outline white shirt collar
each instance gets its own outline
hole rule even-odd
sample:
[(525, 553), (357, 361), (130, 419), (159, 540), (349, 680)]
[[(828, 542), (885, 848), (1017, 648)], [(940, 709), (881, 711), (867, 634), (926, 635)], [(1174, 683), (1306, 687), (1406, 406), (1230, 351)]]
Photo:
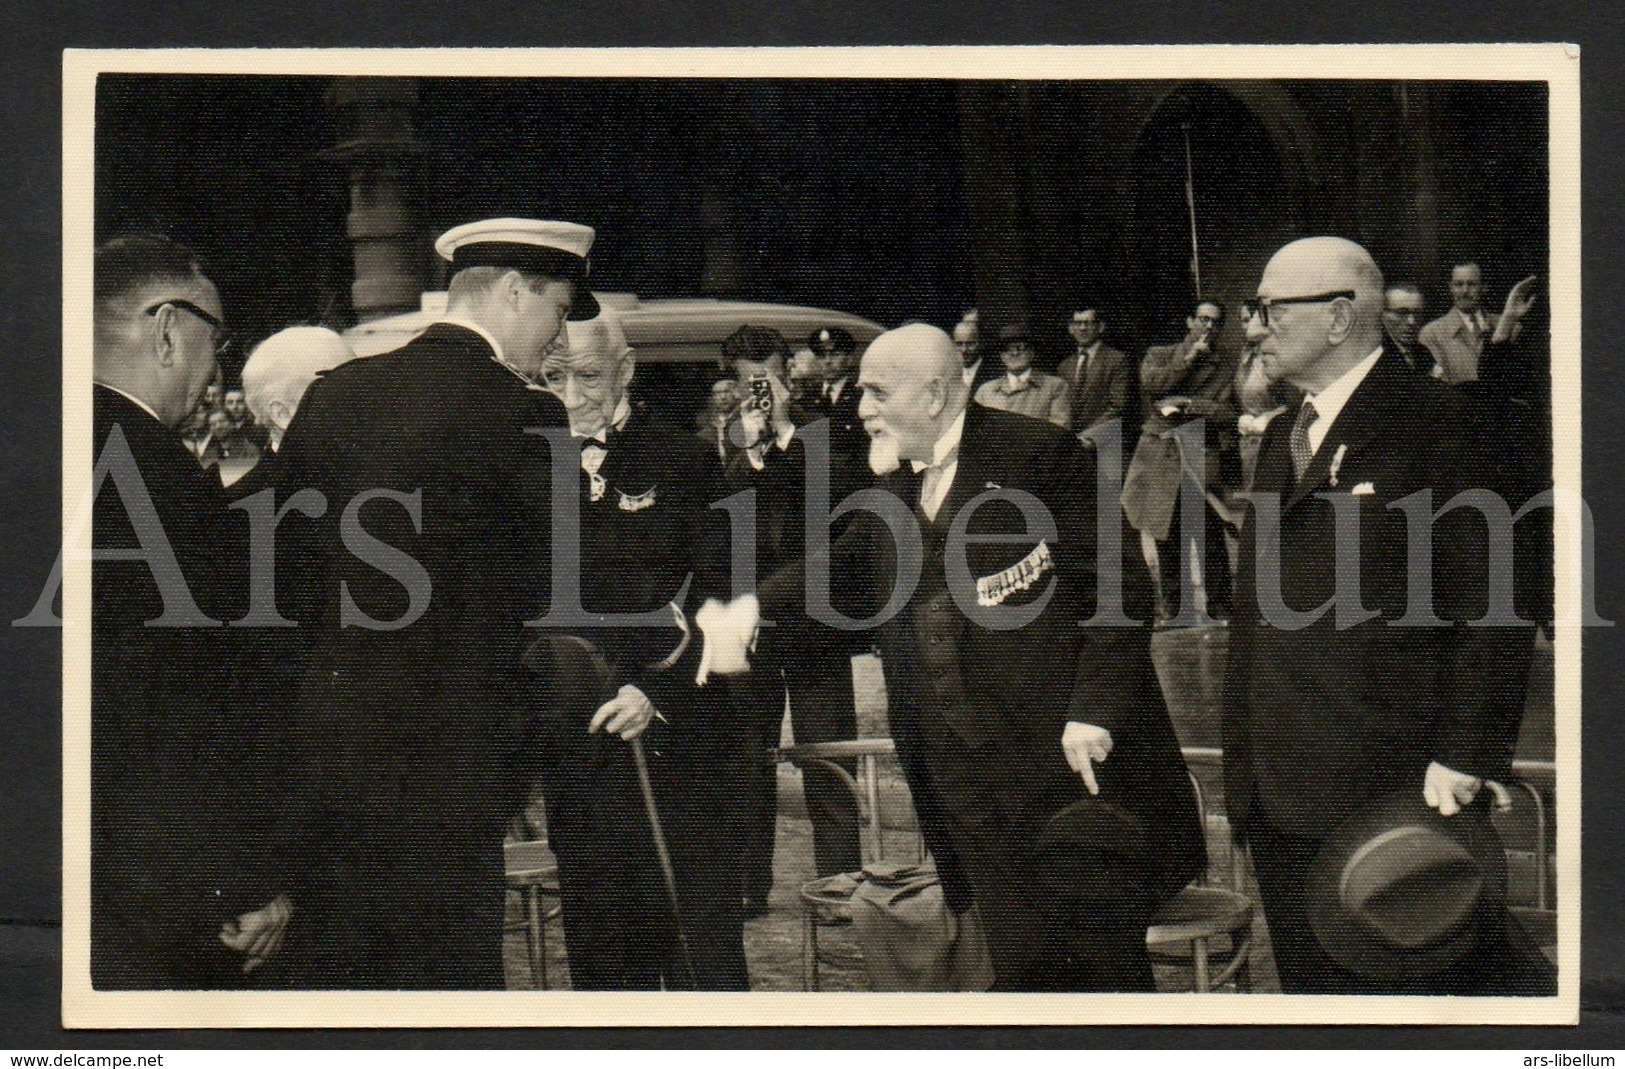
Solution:
[(1312, 403), (1317, 417), (1308, 432), (1312, 450), (1317, 450), (1344, 407), (1382, 355), (1383, 349), (1380, 345), (1367, 356), (1347, 370), (1318, 394), (1304, 396), (1305, 403)]
[(1006, 371), (1006, 383), (1008, 391), (1016, 391), (1026, 388), (1032, 378), (1032, 367), (1018, 374)]
[(830, 404), (837, 403), (848, 381), (846, 377), (828, 383), (826, 395)]
[(1457, 309), (1459, 316), (1469, 329), (1476, 330), (1486, 323), (1482, 309), (1470, 314)]
[(962, 436), (965, 418), (965, 410), (961, 410), (959, 414), (935, 443), (932, 461), (928, 463), (916, 460), (910, 462), (914, 472), (919, 473), (930, 467), (940, 465), (947, 458), (958, 450)]
[(1094, 342), (1080, 350), (1087, 359), (1093, 359), (1098, 353), (1103, 343), (1103, 339), (1097, 338)]
[(119, 394), (140, 408), (162, 424), (163, 420), (159, 417), (152, 407), (142, 400), (119, 388), (98, 380), (95, 384)]

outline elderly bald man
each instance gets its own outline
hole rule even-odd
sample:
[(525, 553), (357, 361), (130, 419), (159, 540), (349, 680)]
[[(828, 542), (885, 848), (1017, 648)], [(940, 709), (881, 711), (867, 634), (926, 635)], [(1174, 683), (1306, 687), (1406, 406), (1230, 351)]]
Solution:
[[(701, 643), (690, 640), (687, 621), (704, 599), (729, 596), (728, 513), (712, 506), (727, 496), (716, 452), (685, 430), (653, 417), (629, 394), (637, 359), (614, 312), (605, 309), (593, 320), (569, 324), (566, 344), (552, 347), (540, 366), (541, 383), (561, 401), (581, 452), (577, 508), (580, 558), (555, 564), (578, 572), (583, 610), (606, 625), (587, 632), (607, 661), (603, 703), (582, 722), (550, 722), (542, 750), (548, 757), (542, 774), (550, 839), (558, 861), (572, 984), (576, 990), (746, 989), (738, 845), (727, 838), (743, 782), (744, 730), (722, 687), (695, 688)], [(627, 741), (648, 734), (645, 750), (676, 873), (691, 962), (683, 961)], [(646, 617), (643, 626), (623, 626), (637, 614)], [(658, 614), (665, 626), (649, 627), (648, 614)]]
[[(1135, 559), (1098, 561), (1094, 457), (1059, 426), (971, 403), (959, 352), (946, 332), (914, 324), (882, 335), (867, 350), (858, 376), (871, 462), (903, 525), (923, 538), (923, 568), (911, 583), (909, 538), (899, 553), (887, 526), (874, 513), (859, 513), (833, 546), (828, 574), (873, 577), (831, 592), (852, 626), (878, 626), (889, 698), (888, 721), (950, 905), (961, 914), (974, 902), (985, 927), (998, 990), (1152, 990), (1144, 928), (1151, 908), (1190, 881), (1206, 857), (1190, 785), (1149, 656), (1149, 577)], [(795, 626), (811, 557), (762, 584), (760, 610), (779, 626)], [(1125, 598), (1114, 625), (1079, 626), (1094, 615), (1102, 568), (1121, 572)], [(900, 610), (877, 614), (898, 582)]]
[[(1303, 402), (1271, 423), (1259, 454), (1254, 503), (1243, 532), (1237, 608), (1231, 632), (1223, 722), (1227, 805), (1233, 827), (1250, 845), (1284, 992), (1528, 994), (1550, 990), (1540, 965), (1502, 939), (1505, 913), (1486, 920), (1487, 936), (1470, 959), (1442, 972), (1389, 983), (1354, 974), (1331, 959), (1314, 937), (1305, 906), (1306, 876), (1321, 845), (1342, 822), (1395, 791), (1415, 792), (1447, 818), (1481, 820), (1483, 781), (1508, 778), (1532, 628), (1463, 626), (1484, 616), (1488, 549), (1484, 522), (1468, 508), (1447, 513), (1432, 531), (1433, 626), (1401, 626), (1410, 608), (1407, 516), (1400, 499), (1431, 490), (1434, 509), (1466, 489), (1499, 487), (1493, 439), (1470, 400), (1415, 372), (1382, 342), (1383, 278), (1366, 249), (1339, 237), (1315, 237), (1287, 244), (1270, 260), (1247, 311), (1246, 330), (1268, 375), (1304, 390)], [(1358, 568), (1359, 602), (1327, 607), (1348, 568)], [(1357, 517), (1358, 549), (1339, 542), (1339, 511)]]

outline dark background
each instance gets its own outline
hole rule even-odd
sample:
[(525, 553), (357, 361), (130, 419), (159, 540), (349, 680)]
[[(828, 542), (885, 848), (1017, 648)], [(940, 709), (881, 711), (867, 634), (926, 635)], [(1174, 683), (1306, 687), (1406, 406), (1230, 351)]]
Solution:
[[(384, 8), (287, 0), (275, 5), (13, 3), (0, 12), (6, 63), (0, 67), (0, 173), (7, 178), (0, 219), (6, 245), (0, 343), (6, 374), (0, 401), (0, 449), (5, 457), (0, 539), (9, 565), (0, 575), (0, 601), (15, 619), (28, 612), (48, 574), (60, 540), (60, 50), (65, 47), (391, 45), (594, 45), (1147, 43), (1567, 40), (1583, 45), (1586, 354), (1585, 359), (1586, 495), (1598, 523), (1598, 607), (1605, 618), (1619, 618), (1616, 537), (1622, 515), (1617, 469), (1622, 392), (1610, 318), (1625, 296), (1625, 255), (1619, 225), (1622, 43), (1614, 21), (1586, 17), (1583, 5), (1490, 2), (1418, 16), (1410, 5), (1252, 5), (1223, 8), (1171, 0), (1120, 6), (966, 2), (929, 5), (787, 4), (612, 3), (575, 7), (463, 3), (452, 13), (444, 4), (407, 0)], [(60, 1033), (53, 928), (60, 913), (60, 637), (56, 632), (0, 628), (0, 699), (6, 711), (6, 776), (0, 799), (0, 934), (15, 951), (0, 962), (0, 1045), (63, 1049), (97, 1047), (442, 1045), (855, 1044), (1243, 1046), (1247, 1045), (1616, 1047), (1625, 1041), (1625, 965), (1617, 760), (1625, 724), (1616, 713), (1621, 676), (1617, 631), (1594, 630), (1585, 637), (1584, 1029), (1560, 1029), (1052, 1029), (614, 1032), (502, 1031), (480, 1032)], [(845, 304), (888, 321), (905, 314), (940, 320), (955, 318), (968, 292), (1002, 315), (1043, 315), (1072, 299), (1041, 290), (1064, 279), (1040, 250), (1021, 256), (1037, 270), (1019, 277), (982, 256), (965, 290), (961, 265), (941, 263), (942, 290), (908, 297), (908, 312), (889, 312), (861, 302), (905, 299), (853, 277), (851, 297), (807, 297), (808, 303)], [(346, 252), (337, 242), (325, 253), (298, 256), (302, 267), (320, 263), (324, 273), (251, 272), (237, 297), (266, 294), (262, 317), (327, 315)], [(308, 240), (347, 210), (315, 165), (299, 157), (279, 164), (311, 218), (253, 208), (261, 249)], [(759, 277), (752, 254), (750, 279), (809, 294), (841, 273), (774, 262)], [(1529, 160), (1520, 132), (1503, 129), (1462, 159), (1494, 176), (1502, 153)], [(1118, 315), (1128, 336), (1178, 332), (1164, 301)], [(326, 141), (306, 118), (268, 106), (256, 126), (285, 129), (317, 152)], [(186, 179), (168, 211), (200, 213), (218, 194), (207, 173)], [(638, 285), (675, 287), (694, 277), (694, 263), (671, 254)], [(1084, 209), (1039, 198), (1012, 205), (1019, 219)], [(228, 138), (209, 152), (252, 169), (262, 157)], [(1509, 271), (1527, 246), (1515, 241), (1476, 254)], [(1426, 261), (1436, 266), (1456, 255), (1449, 226)], [(179, 89), (168, 105), (178, 117), (204, 110)], [(831, 237), (829, 256), (860, 255), (844, 231)], [(994, 123), (995, 132), (1042, 136), (1048, 128)], [(1440, 274), (1422, 280), (1434, 307), (1443, 309)], [(970, 246), (994, 248), (996, 229), (971, 232)], [(780, 228), (767, 198), (757, 233)], [(1107, 265), (1106, 248), (1081, 247), (1078, 255)], [(166, 165), (150, 147), (136, 146), (151, 167)], [(1167, 144), (1152, 137), (1147, 159), (1155, 163)], [(823, 151), (822, 144), (796, 143), (792, 156)], [(1143, 195), (1167, 198), (1167, 188), (1145, 185)], [(596, 149), (576, 145), (560, 150), (573, 158)], [(1492, 295), (1510, 282), (1491, 272)]]
[(1367, 245), (1391, 279), (1420, 283), (1435, 315), (1448, 308), (1447, 272), (1461, 258), (1481, 260), (1493, 308), (1516, 278), (1547, 272), (1546, 89), (1542, 83), (1259, 81), (982, 82), (847, 80), (361, 78), (106, 74), (97, 84), (96, 239), (151, 229), (191, 242), (209, 261), (230, 318), (250, 343), (296, 321), (335, 326), (416, 308), (421, 289), (443, 287), (445, 270), (431, 249), (434, 236), (464, 221), (502, 215), (573, 219), (598, 228), (592, 285), (648, 298), (710, 296), (832, 307), (893, 326), (914, 318), (951, 327), (967, 307), (981, 307), (989, 340), (1009, 320), (1030, 320), (1051, 368), (1072, 348), (1063, 328), (1074, 308), (1099, 307), (1111, 325), (1111, 342), (1132, 353), (1179, 337), (1195, 297), (1185, 185), (1189, 152), (1205, 296), (1231, 307), (1252, 294), (1265, 261), (1286, 240), (1309, 233), (1341, 233)]

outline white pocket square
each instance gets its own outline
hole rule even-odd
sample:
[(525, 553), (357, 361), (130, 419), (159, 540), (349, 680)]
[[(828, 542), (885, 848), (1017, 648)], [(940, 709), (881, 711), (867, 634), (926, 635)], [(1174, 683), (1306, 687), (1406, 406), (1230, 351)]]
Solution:
[(1360, 483), (1351, 490), (1351, 496), (1370, 496), (1376, 493), (1374, 483), (1369, 481)]

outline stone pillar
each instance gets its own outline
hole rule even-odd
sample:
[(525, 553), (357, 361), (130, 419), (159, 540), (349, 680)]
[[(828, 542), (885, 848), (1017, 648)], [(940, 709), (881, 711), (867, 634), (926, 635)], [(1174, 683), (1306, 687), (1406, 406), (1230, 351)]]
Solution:
[(984, 351), (991, 355), (1000, 328), (1014, 321), (1027, 319), (1032, 309), (1027, 275), (1030, 267), (1027, 197), (1031, 177), (1027, 168), (1023, 100), (1018, 86), (1006, 82), (978, 81), (961, 84), (958, 95), (965, 190), (972, 219), (974, 274)]
[(425, 256), (411, 206), (411, 192), (419, 147), (415, 139), (414, 110), (419, 96), (416, 82), (411, 78), (337, 78), (328, 89), (328, 106), (334, 117), (336, 140), (328, 156), (347, 165), (351, 196), (346, 228), (353, 255), (352, 305), (358, 322), (417, 309), (425, 282)]

